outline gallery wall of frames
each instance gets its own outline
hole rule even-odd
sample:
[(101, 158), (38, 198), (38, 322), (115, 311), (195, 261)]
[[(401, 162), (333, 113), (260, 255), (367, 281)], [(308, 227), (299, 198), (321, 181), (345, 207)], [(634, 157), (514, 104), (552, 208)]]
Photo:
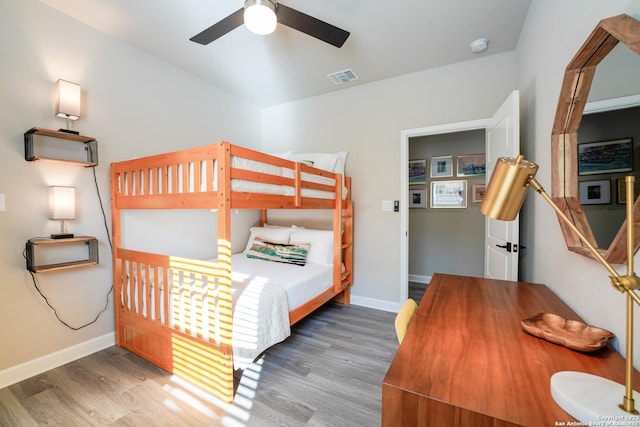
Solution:
[(477, 180), (469, 187), (469, 178), (485, 177), (486, 172), (485, 153), (477, 154), (451, 155), (436, 156), (426, 159), (415, 159), (409, 161), (409, 208), (426, 208), (427, 204), (431, 208), (466, 208), (470, 198), (471, 203), (480, 203), (483, 199), (486, 185)]

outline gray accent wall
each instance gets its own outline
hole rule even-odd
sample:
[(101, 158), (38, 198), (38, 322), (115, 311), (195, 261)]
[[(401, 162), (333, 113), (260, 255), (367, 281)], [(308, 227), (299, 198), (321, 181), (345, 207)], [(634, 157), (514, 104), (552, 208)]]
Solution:
[[(427, 185), (411, 185), (409, 189), (426, 189), (427, 199), (426, 208), (409, 208), (409, 277), (413, 280), (421, 281), (428, 280), (435, 272), (475, 276), (483, 276), (485, 218), (479, 211), (480, 203), (472, 203), (472, 185), (485, 185), (485, 175), (456, 177), (456, 156), (462, 155), (485, 153), (485, 130), (478, 130), (410, 138), (409, 143), (409, 160), (426, 159), (428, 172), (431, 158), (435, 156), (453, 156), (453, 176), (445, 178), (430, 178), (427, 171)], [(467, 208), (434, 208), (430, 207), (431, 181), (467, 180)]]

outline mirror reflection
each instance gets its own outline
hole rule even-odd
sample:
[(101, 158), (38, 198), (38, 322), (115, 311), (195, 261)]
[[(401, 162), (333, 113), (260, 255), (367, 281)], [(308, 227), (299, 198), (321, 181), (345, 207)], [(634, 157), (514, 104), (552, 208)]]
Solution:
[[(629, 99), (640, 93), (640, 79), (634, 79), (638, 75), (638, 66), (640, 53), (638, 38), (640, 31), (640, 22), (628, 15), (622, 14), (600, 21), (566, 67), (551, 135), (551, 167), (552, 171), (551, 190), (552, 198), (591, 244), (598, 246), (601, 254), (607, 262), (614, 264), (625, 264), (627, 256), (626, 220), (618, 230), (612, 243), (608, 245), (611, 233), (598, 230), (599, 237), (597, 241), (584, 208), (595, 210), (594, 205), (607, 199), (617, 202), (618, 196), (616, 174), (634, 173), (634, 167), (640, 169), (640, 163), (633, 158), (633, 141), (640, 139), (625, 132), (623, 137), (613, 140), (615, 131), (588, 135), (588, 142), (579, 141), (578, 135), (586, 105), (589, 100), (599, 108), (603, 105), (611, 103), (611, 99)], [(593, 258), (579, 235), (561, 221), (560, 224), (567, 247), (571, 251)], [(595, 227), (604, 229), (613, 222), (611, 229), (615, 229), (620, 223), (607, 218), (602, 220), (594, 218)], [(636, 223), (634, 238), (634, 253), (640, 246), (640, 223)], [(633, 215), (640, 218), (640, 198), (633, 207)], [(583, 204), (580, 199), (579, 188), (582, 184), (583, 198), (593, 202)], [(582, 173), (578, 175), (579, 157), (582, 161)], [(581, 181), (602, 181), (585, 184)], [(592, 83), (597, 72), (597, 81)], [(609, 201), (609, 210), (613, 210)], [(640, 105), (637, 101), (633, 107)], [(588, 110), (594, 112), (595, 108)]]
[(599, 248), (608, 248), (625, 220), (625, 202), (624, 177), (631, 174), (636, 175), (636, 197), (640, 188), (640, 174), (640, 112), (640, 56), (620, 42), (597, 67), (578, 132), (578, 193), (582, 207), (587, 217)]

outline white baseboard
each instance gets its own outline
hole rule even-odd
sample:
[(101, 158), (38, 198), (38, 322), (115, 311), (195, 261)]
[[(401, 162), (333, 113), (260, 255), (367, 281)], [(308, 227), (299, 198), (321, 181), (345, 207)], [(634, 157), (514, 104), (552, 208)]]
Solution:
[(111, 346), (115, 345), (115, 332), (107, 334), (61, 350), (29, 361), (0, 371), (0, 389), (11, 385), (49, 370), (73, 361)]
[[(351, 294), (351, 304), (356, 305), (396, 313), (401, 309), (401, 302), (395, 302), (359, 296)], [(407, 280), (414, 282), (428, 284), (430, 283), (432, 276), (409, 275)]]
[(430, 283), (432, 276), (428, 276), (416, 275), (409, 274), (408, 276), (408, 280), (412, 282), (414, 282), (428, 284)]
[(371, 298), (355, 296), (356, 295), (351, 295), (351, 304), (385, 311), (397, 313), (400, 308), (400, 302), (393, 302)]

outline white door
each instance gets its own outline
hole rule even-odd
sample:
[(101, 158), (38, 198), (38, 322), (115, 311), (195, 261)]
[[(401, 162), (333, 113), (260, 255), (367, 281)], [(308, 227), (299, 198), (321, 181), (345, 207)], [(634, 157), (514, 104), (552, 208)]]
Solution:
[[(518, 276), (519, 236), (519, 216), (513, 221), (500, 221), (485, 217), (485, 266), (484, 273), (485, 277), (490, 278), (516, 281)], [(519, 91), (513, 91), (491, 119), (486, 129), (486, 183), (488, 184), (498, 158), (503, 157), (516, 157), (519, 153)]]

